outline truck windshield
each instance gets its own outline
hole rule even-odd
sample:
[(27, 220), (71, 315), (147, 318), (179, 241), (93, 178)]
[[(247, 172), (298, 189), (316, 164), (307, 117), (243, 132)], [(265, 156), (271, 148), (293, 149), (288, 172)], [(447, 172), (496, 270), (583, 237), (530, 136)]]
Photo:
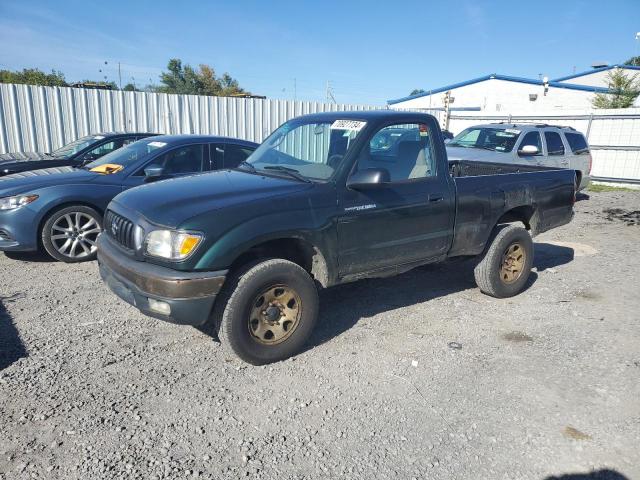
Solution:
[(167, 146), (166, 142), (159, 141), (152, 138), (147, 138), (129, 144), (103, 156), (99, 159), (88, 164), (83, 168), (91, 170), (107, 165), (121, 167), (120, 170), (132, 165), (146, 157), (151, 153)]
[(306, 121), (302, 119), (287, 122), (281, 126), (259, 146), (246, 162), (258, 170), (263, 170), (271, 173), (293, 171), (309, 180), (325, 180), (330, 178), (357, 136), (367, 123), (363, 121), (342, 119), (323, 122)]
[(464, 130), (453, 139), (447, 146), (463, 147), (470, 148), (479, 148), (503, 153), (512, 151), (521, 132), (519, 129), (509, 128), (479, 127), (471, 127)]

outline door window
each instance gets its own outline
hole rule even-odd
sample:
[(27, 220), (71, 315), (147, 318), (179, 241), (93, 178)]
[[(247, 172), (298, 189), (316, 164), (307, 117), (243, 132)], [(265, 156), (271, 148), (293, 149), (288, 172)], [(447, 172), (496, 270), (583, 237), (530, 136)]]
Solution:
[(247, 159), (254, 149), (244, 146), (233, 144), (226, 144), (224, 147), (224, 169), (232, 169), (238, 167), (239, 164)]
[(538, 150), (539, 154), (543, 153), (542, 152), (542, 143), (540, 134), (536, 131), (531, 131), (525, 134), (519, 147), (521, 149), (526, 146), (535, 146)]
[(204, 149), (204, 145), (187, 145), (189, 146), (180, 147), (169, 152), (161, 156), (152, 163), (163, 168), (163, 175), (176, 175), (203, 172)]
[(124, 139), (118, 139), (103, 144), (91, 150), (85, 154), (85, 158), (89, 160), (94, 160), (99, 158), (120, 148), (124, 145)]
[(544, 132), (547, 148), (547, 152), (549, 156), (556, 155), (564, 155), (565, 151), (564, 145), (560, 136), (558, 132), (546, 131)]
[(432, 177), (436, 175), (436, 164), (431, 140), (432, 136), (432, 125), (422, 124), (397, 124), (382, 128), (372, 136), (371, 141), (364, 145), (358, 156), (356, 169), (360, 170), (374, 168), (388, 170), (391, 182), (398, 182), (422, 178)]

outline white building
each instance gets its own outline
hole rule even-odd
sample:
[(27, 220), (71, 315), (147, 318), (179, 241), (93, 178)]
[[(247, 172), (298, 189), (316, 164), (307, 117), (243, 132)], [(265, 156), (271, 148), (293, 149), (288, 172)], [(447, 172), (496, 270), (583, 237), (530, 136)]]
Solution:
[(622, 69), (627, 76), (632, 76), (636, 75), (640, 80), (640, 67), (636, 66), (615, 64), (592, 69), (587, 71), (567, 76), (554, 79), (553, 82), (558, 82), (583, 85), (588, 86), (593, 86), (606, 88), (607, 86), (608, 75), (614, 68)]
[(440, 109), (444, 108), (445, 96), (448, 91), (451, 111), (473, 111), (500, 112), (560, 109), (579, 109), (590, 108), (592, 100), (596, 93), (607, 93), (607, 89), (600, 86), (585, 85), (566, 82), (537, 80), (496, 74), (492, 74), (430, 90), (424, 93), (388, 101), (390, 108), (399, 108)]

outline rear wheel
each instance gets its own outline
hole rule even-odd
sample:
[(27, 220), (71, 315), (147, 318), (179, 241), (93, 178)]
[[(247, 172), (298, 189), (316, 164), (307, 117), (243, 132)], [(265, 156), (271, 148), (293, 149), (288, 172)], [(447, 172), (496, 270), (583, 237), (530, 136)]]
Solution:
[(102, 217), (95, 209), (86, 206), (78, 205), (64, 208), (51, 214), (44, 223), (41, 236), (43, 246), (47, 253), (55, 259), (67, 263), (74, 263), (93, 260), (97, 257), (96, 239), (102, 230)]
[(307, 272), (295, 263), (281, 259), (271, 259), (249, 266), (232, 275), (225, 284), (217, 311), (223, 310), (220, 321), (219, 336), (222, 343), (232, 349), (234, 353), (246, 362), (256, 365), (265, 364), (285, 359), (299, 352), (309, 337), (316, 323), (319, 303), (317, 290), (314, 281)]
[(499, 298), (511, 297), (521, 292), (529, 277), (532, 265), (534, 252), (532, 238), (524, 228), (514, 225), (506, 225), (497, 228), (491, 242), (474, 271), (476, 283), (483, 293)]

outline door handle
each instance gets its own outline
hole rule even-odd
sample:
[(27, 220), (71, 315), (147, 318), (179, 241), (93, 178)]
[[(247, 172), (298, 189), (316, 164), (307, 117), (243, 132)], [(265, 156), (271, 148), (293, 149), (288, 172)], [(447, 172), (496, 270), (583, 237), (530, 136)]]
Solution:
[(429, 197), (429, 202), (433, 203), (437, 203), (442, 201), (444, 200), (444, 196), (437, 194), (430, 194)]

